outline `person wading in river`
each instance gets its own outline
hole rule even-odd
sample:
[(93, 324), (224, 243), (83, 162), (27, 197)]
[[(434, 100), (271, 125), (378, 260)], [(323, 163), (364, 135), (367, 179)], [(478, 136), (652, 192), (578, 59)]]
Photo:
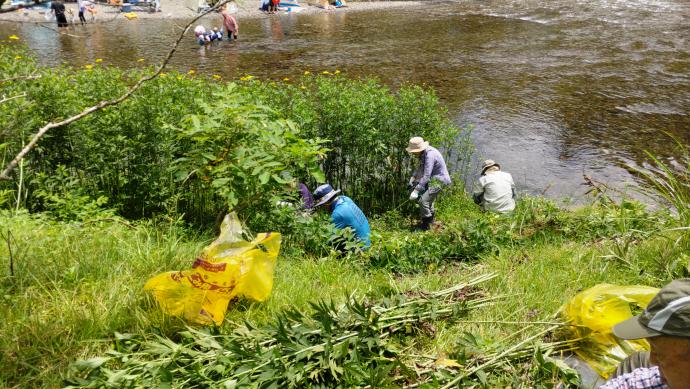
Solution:
[(86, 0), (77, 0), (78, 10), (78, 16), (81, 24), (83, 25), (87, 22), (85, 18), (84, 13), (86, 10)]
[(230, 12), (229, 8), (229, 4), (226, 4), (221, 13), (221, 15), (223, 18), (223, 25), (226, 31), (228, 41), (232, 41), (233, 39), (237, 39), (239, 30), (238, 23), (236, 17), (232, 14)]
[(421, 223), (414, 229), (423, 230), (428, 230), (434, 221), (435, 213), (434, 202), (444, 186), (451, 184), (451, 179), (442, 155), (437, 149), (431, 146), (420, 137), (412, 137), (405, 151), (418, 158), (417, 168), (414, 174), (409, 181), (408, 190), (412, 190), (409, 199), (413, 201), (418, 201), (420, 205), (420, 213)]
[(51, 10), (55, 15), (58, 27), (68, 27), (68, 23), (66, 18), (65, 11), (66, 10), (64, 4), (60, 1), (53, 1), (51, 4)]

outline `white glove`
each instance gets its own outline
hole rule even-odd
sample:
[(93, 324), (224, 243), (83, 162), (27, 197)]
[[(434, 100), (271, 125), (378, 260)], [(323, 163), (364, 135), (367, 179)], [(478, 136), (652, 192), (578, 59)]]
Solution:
[(413, 201), (418, 199), (419, 197), (419, 192), (416, 190), (415, 190), (411, 192), (409, 199)]

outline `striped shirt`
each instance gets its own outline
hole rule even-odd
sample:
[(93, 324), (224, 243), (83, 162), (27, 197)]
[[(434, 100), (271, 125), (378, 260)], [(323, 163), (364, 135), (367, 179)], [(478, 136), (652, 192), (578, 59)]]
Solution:
[(663, 383), (660, 371), (657, 366), (647, 368), (638, 368), (629, 373), (613, 378), (603, 385), (598, 388), (600, 389), (670, 389), (667, 385)]

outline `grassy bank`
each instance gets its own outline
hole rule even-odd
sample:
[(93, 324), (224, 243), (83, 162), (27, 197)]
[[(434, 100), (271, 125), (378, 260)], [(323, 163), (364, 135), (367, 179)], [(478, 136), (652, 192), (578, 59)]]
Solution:
[[(493, 304), (475, 311), (462, 322), (437, 322), (433, 336), (420, 337), (419, 352), (435, 356), (453, 353), (462, 334), (468, 332), (494, 343), (515, 333), (521, 326), (499, 322), (550, 321), (558, 307), (580, 290), (602, 282), (659, 286), (687, 271), (682, 243), (674, 244), (674, 232), (665, 232), (667, 218), (644, 211), (639, 205), (607, 206), (595, 205), (576, 211), (561, 210), (542, 199), (523, 199), (514, 215), (508, 218), (479, 213), (462, 193), (445, 196), (439, 215), (445, 226), (440, 231), (421, 234), (408, 233), (400, 226), (404, 216), (389, 214), (372, 222), (375, 235), (371, 255), (342, 259), (310, 256), (293, 249), (285, 250), (278, 260), (273, 295), (265, 304), (242, 301), (232, 304), (222, 331), (229, 331), (244, 319), (259, 325), (271, 322), (284, 309), (312, 310), (310, 303), (323, 299), (343, 302), (347, 294), (377, 299), (399, 292), (436, 290), (468, 280), (473, 275), (495, 272), (498, 276), (485, 285), (487, 295), (504, 296)], [(200, 234), (174, 222), (133, 224), (117, 219), (91, 223), (63, 223), (33, 215), (4, 213), (0, 221), (0, 231), (10, 234), (14, 276), (9, 275), (10, 257), (6, 243), (0, 246), (2, 298), (0, 332), (1, 351), (0, 384), (9, 387), (59, 387), (73, 361), (103, 354), (115, 333), (158, 333), (172, 337), (184, 324), (162, 316), (141, 290), (146, 279), (162, 271), (187, 268), (200, 249), (212, 239), (211, 234)], [(464, 258), (449, 258), (440, 246), (436, 252), (414, 252), (418, 240), (430, 239), (441, 240), (460, 232), (463, 241), (477, 240)], [(512, 375), (504, 372), (487, 377), (495, 385), (549, 384), (548, 378), (524, 375), (530, 367), (517, 365)], [(398, 262), (380, 261), (383, 246), (395, 244), (405, 253), (397, 256)]]
[[(679, 214), (655, 213), (632, 201), (615, 203), (600, 196), (595, 204), (578, 210), (563, 210), (546, 199), (523, 197), (512, 215), (481, 214), (462, 188), (472, 151), (468, 131), (454, 125), (432, 90), (410, 85), (393, 90), (371, 79), (352, 79), (326, 71), (319, 75), (305, 74), (297, 80), (260, 81), (248, 76), (231, 83), (189, 74), (167, 73), (147, 84), (125, 102), (48, 133), (0, 189), (0, 387), (57, 387), (69, 382), (92, 386), (184, 386), (247, 373), (276, 384), (288, 363), (296, 386), (440, 386), (549, 387), (572, 376), (548, 358), (554, 344), (545, 335), (558, 308), (580, 290), (602, 282), (659, 286), (687, 273), (687, 224), (687, 173), (677, 174), (658, 163), (646, 177)], [(190, 332), (182, 321), (164, 316), (142, 289), (147, 279), (163, 271), (188, 269), (203, 247), (214, 238), (216, 222), (228, 209), (236, 210), (250, 232), (277, 231), (284, 235), (272, 296), (267, 302), (233, 301), (223, 326)], [(98, 61), (84, 68), (40, 68), (15, 38), (0, 46), (1, 91), (12, 98), (0, 104), (0, 150), (5, 161), (14, 156), (41, 125), (73, 115), (85, 107), (120, 94), (148, 71), (126, 72)], [(325, 244), (331, 233), (326, 216), (297, 217), (289, 207), (275, 207), (276, 200), (292, 199), (297, 180), (313, 186), (327, 180), (357, 202), (372, 221), (372, 247), (364, 254), (337, 258)], [(408, 232), (415, 211), (403, 188), (415, 163), (404, 150), (409, 137), (420, 135), (442, 149), (455, 175), (455, 186), (445, 190), (437, 212), (442, 228), (426, 233)], [(455, 286), (481, 275), (494, 275), (449, 295), (428, 293)], [(305, 378), (301, 357), (322, 368), (322, 376)], [(401, 313), (380, 324), (383, 310)], [(524, 344), (509, 360), (496, 358)], [(469, 366), (464, 377), (458, 376), (458, 361)], [(135, 360), (134, 375), (120, 371)], [(220, 346), (208, 333), (228, 342)]]

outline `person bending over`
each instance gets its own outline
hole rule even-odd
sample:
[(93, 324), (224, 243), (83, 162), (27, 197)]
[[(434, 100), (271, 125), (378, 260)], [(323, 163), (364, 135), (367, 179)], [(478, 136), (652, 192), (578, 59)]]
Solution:
[[(337, 230), (341, 232), (346, 229), (352, 230), (355, 239), (361, 246), (364, 250), (370, 248), (370, 227), (367, 218), (357, 205), (348, 197), (340, 194), (341, 190), (334, 190), (330, 184), (323, 184), (316, 188), (313, 194), (315, 203), (314, 207), (323, 209), (330, 213), (330, 217), (331, 221)], [(338, 236), (330, 240), (336, 250), (343, 252), (347, 252), (346, 243)]]

